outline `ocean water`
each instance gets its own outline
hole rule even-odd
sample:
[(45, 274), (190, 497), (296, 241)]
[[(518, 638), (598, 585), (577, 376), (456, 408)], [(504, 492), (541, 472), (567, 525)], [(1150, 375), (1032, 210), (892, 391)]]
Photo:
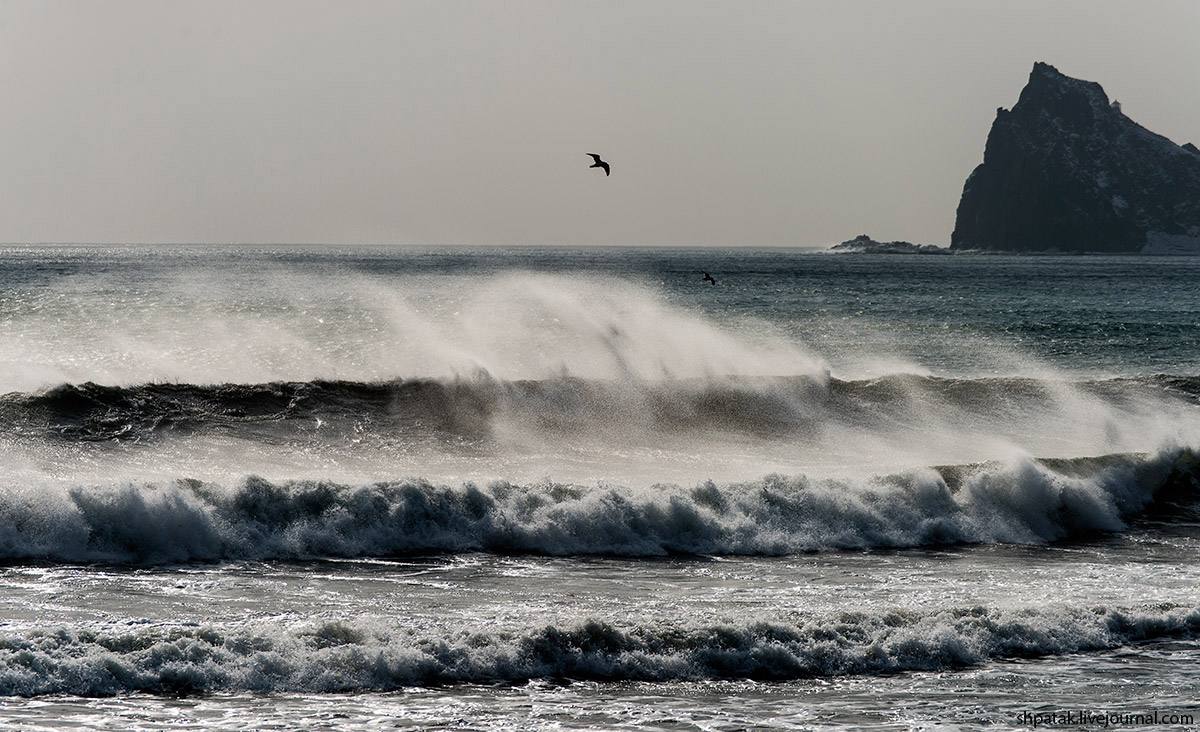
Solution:
[(748, 729), (1029, 729), (1035, 713), (1200, 715), (1200, 258), (834, 255), (790, 250), (256, 248), (164, 247), (9, 247), (0, 252), (0, 727), (28, 729)]

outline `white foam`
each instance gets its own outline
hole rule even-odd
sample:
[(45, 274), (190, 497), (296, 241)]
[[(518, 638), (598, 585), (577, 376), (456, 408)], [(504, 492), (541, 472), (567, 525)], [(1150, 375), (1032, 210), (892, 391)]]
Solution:
[(546, 484), (437, 485), (417, 480), (350, 486), (326, 482), (273, 483), (254, 477), (232, 487), (183, 480), (165, 484), (33, 489), (10, 486), (0, 490), (0, 558), (158, 563), (201, 560), (378, 556), (407, 552), (444, 551), (532, 552), (555, 555), (786, 554), (816, 550), (972, 543), (1040, 543), (1101, 531), (1119, 531), (1164, 489), (1174, 491), (1198, 474), (1196, 452), (1178, 447), (1148, 457), (1118, 456), (1053, 466), (1024, 457), (998, 464), (956, 469), (950, 482), (934, 469), (857, 481), (775, 476), (743, 484), (704, 483), (690, 489), (665, 484), (640, 488)]
[(1026, 658), (1101, 650), (1150, 639), (1195, 637), (1200, 631), (1200, 607), (1088, 608), (1051, 606), (1039, 608), (954, 608), (923, 612), (903, 610), (736, 621), (706, 626), (688, 624), (617, 626), (597, 621), (504, 632), (476, 627), (430, 635), (406, 630), (403, 622), (319, 622), (280, 628), (279, 623), (218, 627), (121, 626), (6, 630), (0, 638), (0, 694), (29, 696), (60, 694), (94, 696), (134, 692), (195, 693), (230, 691), (277, 692), (352, 692), (446, 683), (512, 682), (532, 679), (661, 680), (720, 678), (778, 679), (960, 669), (1003, 658)]

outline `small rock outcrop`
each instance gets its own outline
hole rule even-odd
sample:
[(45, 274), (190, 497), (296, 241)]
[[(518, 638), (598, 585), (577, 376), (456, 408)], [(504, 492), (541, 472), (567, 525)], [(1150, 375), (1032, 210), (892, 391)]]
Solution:
[(880, 242), (873, 239), (864, 233), (834, 246), (830, 250), (846, 253), (908, 254), (947, 254), (951, 251), (946, 248), (933, 245), (924, 245), (903, 241)]
[(983, 161), (965, 181), (950, 247), (956, 250), (1103, 252), (1184, 252), (1200, 254), (1200, 151), (1192, 144), (1179, 145), (1140, 126), (1124, 114), (1119, 103), (1110, 102), (1100, 84), (1068, 77), (1046, 63), (1035, 63), (1028, 82), (1012, 110), (999, 109), (988, 136)]

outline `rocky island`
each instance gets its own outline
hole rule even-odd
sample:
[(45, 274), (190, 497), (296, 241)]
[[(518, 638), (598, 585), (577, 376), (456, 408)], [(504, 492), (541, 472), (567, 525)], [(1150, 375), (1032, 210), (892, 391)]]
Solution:
[(877, 241), (865, 234), (861, 234), (853, 238), (833, 246), (830, 250), (843, 253), (896, 254), (946, 254), (951, 253), (949, 249), (933, 245), (923, 244), (917, 244), (905, 241), (897, 241), (883, 242)]
[(1099, 83), (1072, 78), (1045, 63), (1035, 63), (1028, 82), (1012, 110), (999, 109), (988, 136), (983, 161), (965, 181), (951, 241), (951, 249), (1032, 252), (1186, 253), (1200, 255), (1200, 150), (1192, 144), (1179, 145), (1142, 127), (1124, 114), (1118, 101), (1110, 101)]

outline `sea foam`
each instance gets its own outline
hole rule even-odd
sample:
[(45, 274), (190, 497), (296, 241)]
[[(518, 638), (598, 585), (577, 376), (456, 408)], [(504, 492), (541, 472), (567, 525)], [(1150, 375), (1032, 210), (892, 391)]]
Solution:
[(717, 624), (663, 624), (619, 625), (593, 620), (504, 631), (474, 627), (442, 632), (406, 630), (404, 622), (324, 621), (280, 627), (278, 623), (179, 627), (112, 625), (82, 629), (61, 627), (4, 632), (0, 637), (0, 694), (30, 696), (52, 694), (96, 696), (132, 692), (181, 694), (229, 691), (353, 692), (456, 683), (518, 682), (533, 679), (580, 679), (599, 680), (780, 679), (962, 669), (994, 659), (1027, 658), (1101, 650), (1146, 640), (1195, 638), (1200, 631), (1200, 608), (1167, 606), (1131, 608), (1038, 607), (1032, 608), (964, 607), (929, 611), (893, 610), (741, 620)]
[(323, 481), (273, 482), (253, 476), (232, 487), (186, 479), (160, 484), (0, 489), (0, 557), (7, 559), (157, 563), (251, 559), (382, 556), (418, 552), (523, 552), (553, 555), (784, 554), (833, 549), (902, 547), (974, 543), (1040, 543), (1124, 529), (1129, 519), (1152, 507), (1186, 512), (1196, 496), (1200, 457), (1190, 448), (1168, 448), (1151, 455), (1125, 455), (1069, 460), (1018, 458), (1002, 463), (924, 469), (860, 480), (775, 476), (745, 483), (632, 487), (509, 483), (441, 485), (415, 479), (352, 486)]

